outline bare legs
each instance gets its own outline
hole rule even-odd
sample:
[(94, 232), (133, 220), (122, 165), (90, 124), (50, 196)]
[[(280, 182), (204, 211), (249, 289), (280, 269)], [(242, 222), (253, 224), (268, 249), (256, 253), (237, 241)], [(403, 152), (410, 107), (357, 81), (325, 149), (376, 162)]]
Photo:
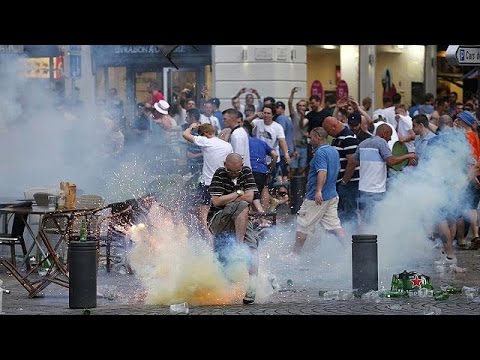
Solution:
[[(299, 255), (302, 249), (307, 238), (307, 234), (303, 233), (304, 232), (297, 231), (296, 234), (296, 240), (294, 246), (292, 250), (292, 254)], [(331, 230), (328, 232), (333, 232), (336, 237), (339, 241), (342, 246), (346, 247), (345, 233), (343, 228), (339, 228), (337, 229)]]
[(443, 243), (444, 252), (448, 258), (453, 258), (454, 256), (453, 246), (452, 246), (455, 230), (454, 228), (449, 226), (449, 224), (446, 220), (441, 222), (437, 225), (439, 233)]

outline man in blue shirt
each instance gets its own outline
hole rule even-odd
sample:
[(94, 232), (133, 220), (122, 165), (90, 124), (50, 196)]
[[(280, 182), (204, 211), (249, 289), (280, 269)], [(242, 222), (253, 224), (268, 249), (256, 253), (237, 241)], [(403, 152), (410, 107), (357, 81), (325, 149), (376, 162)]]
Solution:
[(321, 127), (316, 127), (310, 131), (310, 143), (314, 149), (314, 156), (310, 163), (310, 168), (307, 183), (307, 193), (305, 198), (298, 213), (296, 239), (293, 249), (294, 254), (300, 254), (308, 234), (314, 234), (316, 225), (318, 222), (328, 231), (332, 231), (340, 242), (345, 246), (345, 233), (338, 216), (338, 202), (339, 198), (336, 189), (336, 182), (340, 167), (339, 153), (335, 148), (327, 144), (327, 132)]

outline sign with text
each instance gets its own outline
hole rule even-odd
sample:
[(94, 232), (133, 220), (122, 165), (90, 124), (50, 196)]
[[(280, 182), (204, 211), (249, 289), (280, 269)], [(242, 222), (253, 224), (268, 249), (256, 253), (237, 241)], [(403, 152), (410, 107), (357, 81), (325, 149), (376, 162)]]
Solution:
[(0, 45), (0, 53), (15, 53), (19, 54), (24, 52), (24, 46), (22, 45)]
[(348, 86), (345, 80), (340, 80), (337, 85), (336, 93), (337, 101), (340, 100), (347, 100), (348, 98)]
[(320, 102), (322, 102), (324, 93), (323, 92), (323, 88), (321, 82), (318, 80), (316, 80), (312, 82), (310, 93), (312, 97), (316, 95), (319, 96), (320, 100)]
[(450, 65), (471, 66), (480, 65), (480, 46), (468, 45), (449, 45), (446, 52), (446, 57), (447, 61)]

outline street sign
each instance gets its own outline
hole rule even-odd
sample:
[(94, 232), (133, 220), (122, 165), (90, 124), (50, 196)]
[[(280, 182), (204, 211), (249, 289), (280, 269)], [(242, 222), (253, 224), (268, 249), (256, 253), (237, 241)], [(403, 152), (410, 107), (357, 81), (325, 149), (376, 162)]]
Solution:
[(471, 66), (480, 65), (480, 46), (476, 45), (449, 45), (446, 52), (446, 57), (447, 61), (450, 65)]

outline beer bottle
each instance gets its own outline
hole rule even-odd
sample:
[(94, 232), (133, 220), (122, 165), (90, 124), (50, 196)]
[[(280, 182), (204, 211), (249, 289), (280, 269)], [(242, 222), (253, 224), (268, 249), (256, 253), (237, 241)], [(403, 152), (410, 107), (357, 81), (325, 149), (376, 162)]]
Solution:
[(83, 242), (86, 241), (87, 241), (87, 226), (86, 221), (84, 218), (81, 222), (79, 234), (79, 241)]

